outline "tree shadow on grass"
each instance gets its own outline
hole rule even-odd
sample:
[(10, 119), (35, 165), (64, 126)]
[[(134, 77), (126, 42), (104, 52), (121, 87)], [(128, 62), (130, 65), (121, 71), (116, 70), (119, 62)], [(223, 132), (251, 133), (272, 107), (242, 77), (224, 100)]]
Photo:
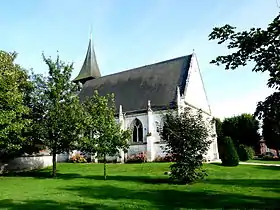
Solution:
[[(280, 180), (268, 179), (208, 179), (203, 182), (209, 184), (222, 185), (226, 186), (227, 185), (231, 186), (235, 186), (247, 188), (249, 187), (264, 188), (268, 191), (280, 192)], [(279, 200), (280, 202), (280, 197)]]
[(261, 170), (266, 169), (264, 170), (269, 170), (278, 171), (279, 173), (280, 169), (280, 166), (269, 166), (262, 165), (258, 166), (254, 166), (258, 169)]
[[(51, 172), (44, 169), (36, 169), (38, 170), (34, 170), (22, 172), (10, 172), (6, 174), (5, 174), (1, 176), (10, 177), (30, 177), (40, 179), (52, 178)], [(57, 177), (55, 178), (62, 179), (66, 179), (66, 180), (75, 178), (79, 178), (84, 177), (80, 174), (72, 173), (61, 173), (57, 172)]]
[(6, 199), (4, 200), (0, 200), (0, 209), (15, 210), (43, 210), (59, 210), (80, 209), (91, 209), (89, 210), (95, 209), (114, 210), (117, 208), (112, 206), (112, 207), (102, 204), (94, 204), (86, 203), (72, 202), (62, 203), (51, 200), (30, 200), (18, 202), (16, 202), (10, 199)]
[[(168, 175), (159, 179), (158, 176), (132, 176), (112, 175), (113, 176), (108, 175), (106, 180), (123, 181), (130, 181), (143, 183), (150, 184), (177, 184), (168, 179)], [(6, 177), (29, 177), (33, 178), (42, 179), (52, 178), (51, 174), (52, 173), (44, 169), (41, 170), (35, 170), (24, 172), (14, 173), (10, 173), (3, 175)], [(104, 176), (100, 175), (83, 175), (76, 173), (59, 173), (58, 171), (56, 179), (69, 180), (78, 178), (94, 180), (104, 180)]]
[(279, 206), (279, 199), (256, 196), (251, 196), (233, 193), (226, 193), (207, 190), (203, 191), (191, 191), (169, 190), (154, 190), (150, 189), (146, 190), (134, 190), (107, 185), (95, 187), (89, 186), (77, 186), (60, 189), (64, 191), (69, 191), (85, 198), (97, 199), (106, 203), (106, 200), (113, 200), (123, 206), (127, 205), (128, 206), (137, 204), (138, 208), (146, 209), (149, 204), (148, 208), (165, 209), (172, 210), (170, 209), (188, 208), (199, 209), (226, 208), (237, 209), (252, 208), (261, 209), (270, 208), (275, 208)]

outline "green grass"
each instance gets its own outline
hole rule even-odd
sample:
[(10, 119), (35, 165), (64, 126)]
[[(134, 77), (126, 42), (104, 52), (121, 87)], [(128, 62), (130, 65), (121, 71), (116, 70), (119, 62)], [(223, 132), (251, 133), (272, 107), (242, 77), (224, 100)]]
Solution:
[(76, 164), (66, 163), (64, 164), (58, 164), (58, 178), (55, 179), (49, 178), (50, 173), (48, 169), (37, 172), (27, 172), (16, 175), (11, 175), (4, 177), (0, 177), (0, 209), (8, 209), (12, 210), (17, 209), (48, 209), (52, 210), (65, 209), (166, 209), (184, 209), (243, 208), (255, 208), (259, 209), (270, 208), (278, 208), (280, 204), (280, 167), (265, 166), (240, 165), (237, 167), (224, 167), (217, 164), (205, 164), (209, 174), (207, 178), (201, 182), (190, 185), (174, 185), (169, 183), (167, 177), (164, 172), (168, 170), (169, 164), (165, 163), (137, 164), (108, 164), (108, 180), (104, 181), (102, 174), (103, 164)]
[(255, 163), (266, 164), (280, 164), (280, 160), (249, 160), (245, 162), (251, 163)]

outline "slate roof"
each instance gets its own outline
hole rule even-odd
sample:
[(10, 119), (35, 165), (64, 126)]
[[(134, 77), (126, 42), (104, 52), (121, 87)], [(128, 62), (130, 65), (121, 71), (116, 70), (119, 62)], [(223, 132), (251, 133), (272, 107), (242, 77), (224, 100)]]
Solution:
[(78, 75), (73, 81), (76, 82), (80, 82), (84, 84), (86, 80), (93, 79), (101, 77), (100, 71), (96, 60), (96, 57), (94, 49), (92, 42), (92, 39), (90, 38), (88, 47), (85, 59), (82, 67)]
[(93, 94), (94, 90), (98, 90), (100, 95), (105, 95), (109, 93), (114, 93), (115, 97), (116, 109), (118, 110), (121, 104), (123, 108), (123, 112), (139, 112), (147, 110), (147, 101), (150, 100), (152, 109), (163, 109), (167, 106), (176, 106), (176, 98), (177, 86), (179, 86), (182, 95), (185, 87), (192, 55), (189, 55), (149, 65), (144, 66), (129, 70), (105, 76), (87, 81), (79, 94), (81, 100), (83, 100), (87, 97)]

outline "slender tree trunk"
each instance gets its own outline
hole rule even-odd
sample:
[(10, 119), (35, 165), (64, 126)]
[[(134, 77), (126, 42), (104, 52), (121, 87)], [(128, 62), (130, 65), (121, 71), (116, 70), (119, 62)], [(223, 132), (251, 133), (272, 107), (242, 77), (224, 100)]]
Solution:
[(104, 161), (104, 180), (108, 179), (107, 178), (106, 164), (106, 154), (104, 154), (103, 159), (104, 157), (103, 163)]
[(55, 148), (53, 149), (52, 158), (52, 165), (53, 163), (52, 172), (52, 177), (56, 177), (56, 153), (57, 153)]

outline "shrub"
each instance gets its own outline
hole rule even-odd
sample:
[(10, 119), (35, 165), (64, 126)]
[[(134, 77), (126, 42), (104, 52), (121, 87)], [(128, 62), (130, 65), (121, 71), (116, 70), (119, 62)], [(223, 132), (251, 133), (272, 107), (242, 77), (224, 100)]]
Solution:
[(249, 159), (254, 159), (255, 154), (255, 150), (251, 147), (247, 146), (246, 148), (248, 155)]
[(240, 146), (239, 144), (238, 154), (240, 162), (241, 161), (246, 161), (250, 159), (249, 156), (249, 154), (247, 150), (245, 145), (241, 144)]
[(205, 177), (207, 175), (203, 168), (203, 156), (206, 154), (211, 143), (210, 137), (211, 133), (209, 131), (210, 126), (210, 122), (207, 122), (203, 119), (201, 110), (196, 113), (190, 108), (186, 107), (184, 111), (177, 115), (171, 112), (166, 115), (164, 119), (164, 124), (161, 132), (161, 136), (164, 142), (166, 142), (166, 152), (172, 154), (172, 160), (176, 160), (170, 167), (171, 171), (170, 175), (170, 179), (177, 182), (184, 183), (184, 184), (194, 182)]
[(239, 147), (238, 152), (239, 160), (242, 161), (246, 161), (254, 158), (254, 153), (255, 153), (252, 147), (251, 147), (241, 144)]
[(135, 154), (137, 155), (132, 155), (127, 158), (126, 163), (140, 163), (147, 162), (147, 157), (146, 153), (140, 152), (142, 153)]
[(167, 154), (164, 156), (157, 156), (154, 161), (155, 162), (174, 162), (175, 160), (174, 155), (172, 154)]
[(154, 160), (154, 162), (166, 162), (165, 159), (165, 157), (161, 156), (157, 156)]
[(239, 163), (239, 159), (238, 155), (231, 138), (227, 136), (226, 138), (225, 136), (223, 143), (224, 153), (221, 158), (222, 162), (222, 165), (227, 166), (237, 166)]
[(78, 153), (74, 155), (70, 158), (70, 162), (77, 163), (87, 163), (87, 161), (83, 156)]

